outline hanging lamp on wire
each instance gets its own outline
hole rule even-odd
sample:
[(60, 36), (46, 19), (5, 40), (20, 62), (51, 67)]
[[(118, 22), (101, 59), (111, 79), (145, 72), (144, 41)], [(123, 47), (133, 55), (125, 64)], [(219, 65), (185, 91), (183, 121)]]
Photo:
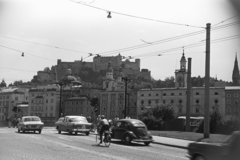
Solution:
[(107, 18), (113, 18), (111, 16), (111, 12), (109, 11), (107, 12), (108, 14)]
[(24, 57), (24, 53), (23, 51), (21, 56)]

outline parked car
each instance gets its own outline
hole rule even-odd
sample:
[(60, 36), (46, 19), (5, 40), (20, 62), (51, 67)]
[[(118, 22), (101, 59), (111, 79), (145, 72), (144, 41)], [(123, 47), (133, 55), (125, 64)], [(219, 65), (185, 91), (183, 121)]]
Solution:
[(72, 134), (74, 132), (75, 134), (80, 133), (86, 133), (84, 134), (89, 135), (90, 129), (92, 124), (87, 121), (86, 117), (80, 116), (65, 116), (62, 123), (59, 123), (58, 128), (57, 130), (60, 135), (62, 131), (69, 132), (67, 133)]
[(115, 124), (112, 129), (112, 135), (111, 133), (112, 138), (119, 139), (126, 143), (125, 144), (129, 145), (132, 142), (142, 142), (146, 145), (149, 145), (153, 140), (153, 139), (145, 124), (141, 121), (136, 119), (120, 119), (122, 120), (117, 120)]
[(38, 131), (39, 133), (40, 134), (41, 134), (44, 124), (39, 117), (35, 116), (25, 116), (21, 118), (17, 126), (18, 130), (18, 132), (22, 132), (21, 131), (24, 133), (26, 131), (34, 131), (32, 132)]
[(189, 147), (188, 152), (192, 160), (239, 160), (240, 158), (240, 131), (235, 131), (228, 137), (222, 142), (224, 143), (213, 143), (197, 142), (189, 144), (188, 149)]
[(54, 127), (55, 125), (56, 129), (58, 129), (59, 125), (63, 123), (64, 117), (60, 117), (58, 120), (57, 122), (56, 120)]

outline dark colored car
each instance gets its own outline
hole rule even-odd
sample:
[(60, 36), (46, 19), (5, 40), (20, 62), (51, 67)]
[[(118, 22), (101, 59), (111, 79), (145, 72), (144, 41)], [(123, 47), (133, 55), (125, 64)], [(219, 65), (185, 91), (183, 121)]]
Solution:
[(126, 143), (127, 145), (131, 143), (132, 142), (142, 142), (146, 145), (149, 145), (153, 140), (151, 134), (148, 130), (146, 126), (142, 121), (135, 119), (123, 119), (116, 121), (116, 122), (112, 129), (112, 138), (119, 139)]
[(240, 158), (240, 131), (235, 131), (228, 137), (222, 142), (224, 143), (213, 143), (197, 142), (189, 144), (188, 148), (189, 146), (188, 152), (192, 160), (239, 160)]
[(54, 126), (55, 126), (58, 131), (58, 129), (59, 125), (63, 123), (64, 117), (60, 117), (57, 122), (55, 122)]

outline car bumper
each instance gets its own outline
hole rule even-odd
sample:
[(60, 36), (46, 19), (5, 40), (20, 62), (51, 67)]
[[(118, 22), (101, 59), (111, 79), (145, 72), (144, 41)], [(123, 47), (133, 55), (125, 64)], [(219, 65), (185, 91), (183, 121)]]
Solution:
[(90, 132), (90, 129), (72, 129), (72, 132), (79, 132), (83, 133)]
[(132, 139), (133, 142), (153, 142), (153, 140), (149, 139)]

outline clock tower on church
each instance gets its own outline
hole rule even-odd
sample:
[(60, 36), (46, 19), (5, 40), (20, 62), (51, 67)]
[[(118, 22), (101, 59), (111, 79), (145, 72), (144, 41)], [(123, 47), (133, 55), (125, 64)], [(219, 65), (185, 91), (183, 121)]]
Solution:
[(180, 62), (180, 69), (175, 70), (175, 87), (187, 87), (187, 76), (186, 61), (187, 63), (184, 53), (184, 49), (183, 52)]

